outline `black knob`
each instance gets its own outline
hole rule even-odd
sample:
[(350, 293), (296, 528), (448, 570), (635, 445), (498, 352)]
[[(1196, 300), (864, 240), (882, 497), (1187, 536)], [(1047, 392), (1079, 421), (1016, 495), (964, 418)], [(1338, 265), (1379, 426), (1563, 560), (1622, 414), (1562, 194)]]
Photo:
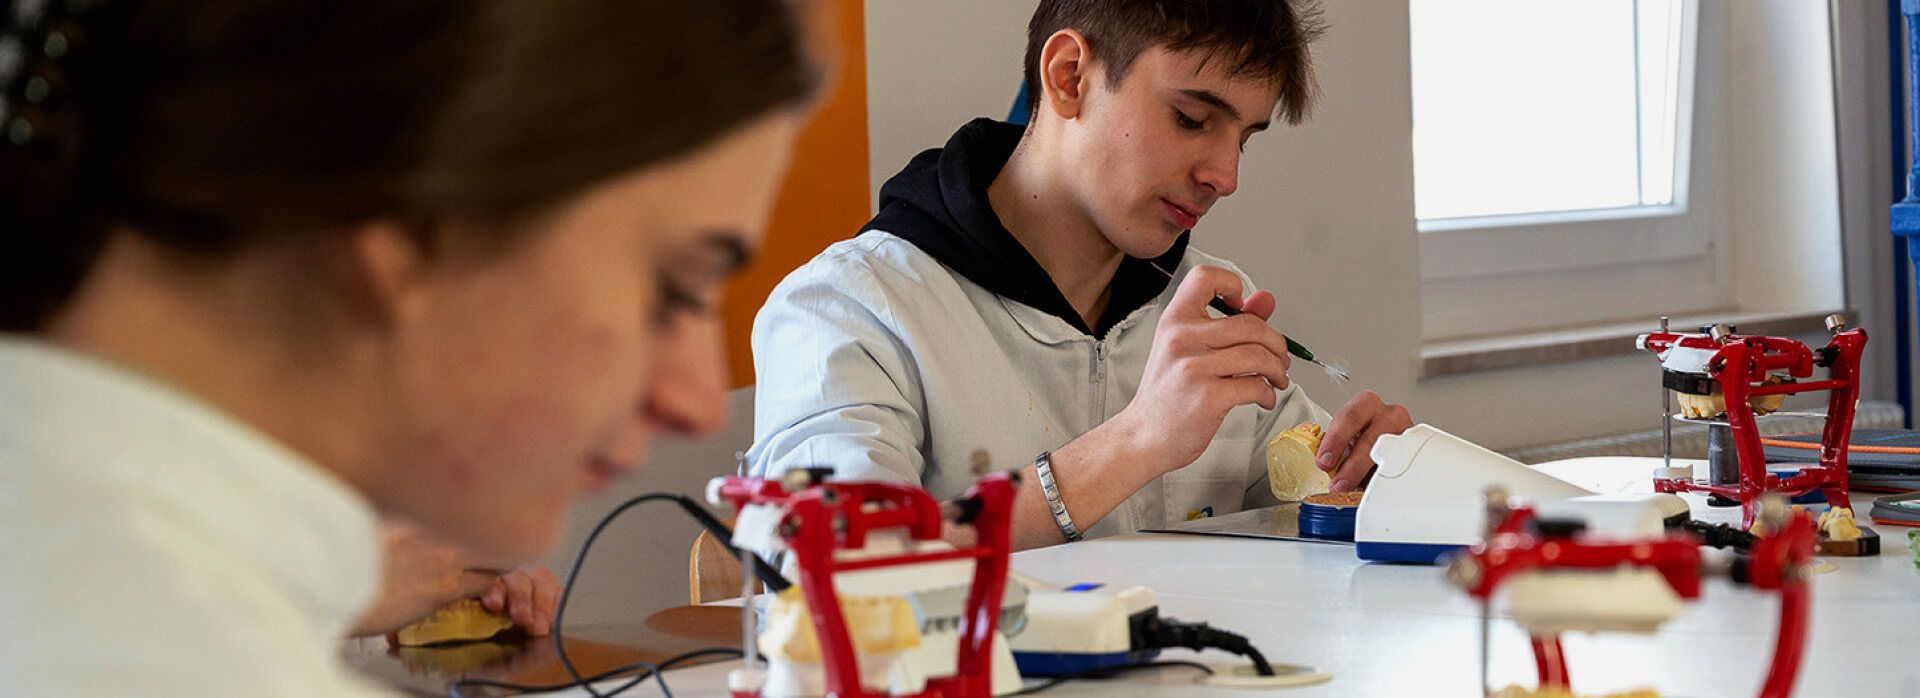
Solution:
[(1536, 518), (1533, 523), (1535, 531), (1542, 537), (1557, 538), (1568, 538), (1583, 532), (1586, 527), (1586, 522), (1577, 519), (1557, 518)]

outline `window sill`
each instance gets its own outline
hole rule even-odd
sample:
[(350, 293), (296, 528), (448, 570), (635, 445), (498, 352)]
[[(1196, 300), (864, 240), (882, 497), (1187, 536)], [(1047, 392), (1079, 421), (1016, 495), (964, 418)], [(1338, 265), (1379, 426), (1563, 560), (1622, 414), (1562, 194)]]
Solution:
[[(1420, 354), (1421, 379), (1574, 361), (1634, 353), (1634, 338), (1655, 329), (1650, 322), (1630, 322), (1587, 327), (1426, 342)], [(1787, 336), (1824, 331), (1823, 319), (1835, 310), (1814, 312), (1760, 312), (1686, 315), (1673, 318), (1669, 325), (1679, 331), (1690, 331), (1706, 324), (1722, 322), (1735, 326), (1742, 334)]]

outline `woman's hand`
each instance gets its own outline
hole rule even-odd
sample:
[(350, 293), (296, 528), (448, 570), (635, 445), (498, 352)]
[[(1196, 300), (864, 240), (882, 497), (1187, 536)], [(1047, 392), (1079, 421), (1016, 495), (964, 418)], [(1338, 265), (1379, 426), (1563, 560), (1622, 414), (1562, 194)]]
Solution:
[(531, 636), (543, 637), (549, 634), (562, 588), (554, 572), (543, 565), (534, 565), (521, 568), (499, 576), (480, 598), (484, 607), (491, 611), (507, 615), (518, 627)]
[(533, 636), (547, 635), (559, 594), (559, 584), (552, 571), (542, 566), (530, 566), (507, 572), (479, 566), (464, 550), (438, 539), (416, 526), (395, 520), (383, 521), (383, 572), (379, 593), (350, 630), (354, 637), (392, 633), (427, 616), (452, 602), (478, 597), (487, 609), (507, 615), (519, 627)]

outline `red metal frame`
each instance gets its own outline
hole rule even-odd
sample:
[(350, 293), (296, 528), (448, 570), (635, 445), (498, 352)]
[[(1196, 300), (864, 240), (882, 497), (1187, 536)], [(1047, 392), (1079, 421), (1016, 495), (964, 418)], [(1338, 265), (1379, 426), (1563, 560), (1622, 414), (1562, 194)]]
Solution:
[(919, 487), (875, 482), (824, 482), (791, 493), (776, 479), (725, 477), (718, 494), (739, 509), (751, 504), (771, 504), (787, 509), (779, 532), (797, 559), (802, 591), (821, 644), (827, 695), (842, 698), (878, 698), (886, 694), (867, 692), (861, 684), (856, 657), (833, 580), (837, 572), (963, 559), (975, 559), (974, 576), (959, 629), (960, 639), (954, 676), (928, 679), (924, 690), (910, 698), (984, 698), (991, 695), (992, 641), (1000, 614), (1009, 564), (1012, 503), (1017, 486), (1008, 472), (985, 474), (962, 498), (977, 501), (979, 509), (972, 523), (977, 533), (975, 546), (937, 553), (914, 553), (854, 560), (836, 560), (836, 551), (863, 549), (870, 531), (903, 527), (913, 541), (940, 540), (943, 519), (940, 504)]
[[(1490, 599), (1501, 584), (1521, 572), (1549, 569), (1608, 569), (1624, 566), (1655, 568), (1680, 598), (1692, 600), (1700, 596), (1700, 542), (1689, 533), (1674, 533), (1652, 540), (1609, 540), (1588, 536), (1542, 536), (1528, 530), (1535, 511), (1525, 505), (1514, 507), (1485, 540), (1465, 553), (1477, 572), (1465, 589), (1469, 595), (1482, 600)], [(1806, 578), (1817, 536), (1812, 519), (1804, 511), (1796, 511), (1781, 530), (1758, 538), (1750, 552), (1746, 583), (1761, 589), (1778, 589), (1781, 594), (1781, 612), (1774, 654), (1759, 695), (1763, 698), (1787, 698), (1795, 683), (1807, 635), (1809, 600)], [(1531, 637), (1540, 686), (1571, 690), (1569, 674), (1558, 634)]]
[[(1705, 492), (1740, 501), (1743, 509), (1742, 527), (1752, 527), (1759, 496), (1772, 491), (1791, 497), (1819, 489), (1833, 507), (1851, 508), (1847, 475), (1847, 451), (1859, 389), (1859, 361), (1867, 336), (1862, 328), (1837, 331), (1823, 350), (1832, 353), (1828, 379), (1775, 385), (1753, 385), (1777, 370), (1799, 379), (1812, 377), (1816, 355), (1804, 344), (1793, 339), (1759, 336), (1728, 336), (1718, 341), (1707, 335), (1660, 332), (1641, 336), (1641, 346), (1659, 357), (1675, 346), (1715, 351), (1707, 365), (1708, 375), (1719, 384), (1726, 406), (1726, 416), (1734, 441), (1740, 469), (1738, 484), (1716, 485), (1680, 479), (1655, 478), (1654, 486), (1658, 492)], [(1819, 464), (1806, 466), (1798, 475), (1778, 479), (1767, 472), (1761, 437), (1749, 399), (1758, 396), (1823, 391), (1830, 391), (1827, 419), (1822, 435)]]

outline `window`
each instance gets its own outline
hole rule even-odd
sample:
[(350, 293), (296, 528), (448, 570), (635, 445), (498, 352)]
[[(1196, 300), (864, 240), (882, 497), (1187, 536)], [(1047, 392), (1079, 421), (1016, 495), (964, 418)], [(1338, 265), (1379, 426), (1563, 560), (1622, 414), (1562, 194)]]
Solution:
[[(1719, 140), (1693, 143), (1694, 94), (1717, 89), (1719, 76), (1694, 73), (1702, 19), (1695, 0), (1409, 0), (1415, 211), (1421, 242), (1423, 336), (1429, 340), (1514, 333), (1727, 307), (1728, 257), (1715, 245), (1725, 217), (1717, 187), (1694, 181), (1695, 161), (1721, 162), (1727, 147)], [(1701, 119), (1706, 124), (1724, 107), (1714, 104)], [(1709, 18), (1724, 22), (1725, 9), (1716, 5)]]
[(1503, 215), (1668, 205), (1674, 202), (1681, 57), (1682, 3), (1677, 0), (1608, 1), (1542, 0), (1412, 0), (1410, 10), (1417, 218), (1422, 222)]

